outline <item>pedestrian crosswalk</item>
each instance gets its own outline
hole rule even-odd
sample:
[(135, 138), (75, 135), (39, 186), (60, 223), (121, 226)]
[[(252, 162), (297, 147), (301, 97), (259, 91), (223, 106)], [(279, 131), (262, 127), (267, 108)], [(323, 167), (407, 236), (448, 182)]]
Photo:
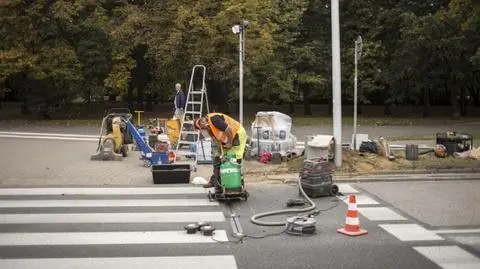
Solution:
[[(367, 195), (363, 194), (348, 185), (341, 184), (340, 188), (340, 192), (347, 193), (354, 193), (357, 197), (358, 210), (365, 218), (378, 223), (378, 226), (399, 240), (411, 244), (413, 249), (421, 255), (442, 268), (446, 269), (451, 268), (472, 269), (480, 268), (480, 258), (474, 255), (480, 250), (480, 236), (474, 234), (480, 234), (480, 229), (456, 229), (430, 230), (416, 223), (409, 223), (411, 220), (387, 207), (383, 206), (372, 198)], [(458, 233), (464, 235), (459, 237)], [(426, 244), (428, 241), (428, 246), (420, 244)], [(462, 247), (455, 245), (459, 243)], [(465, 250), (465, 246), (468, 246)]]
[[(206, 197), (206, 190), (200, 187), (161, 187), (151, 187), (25, 188), (0, 188), (0, 268), (10, 269), (79, 268), (95, 269), (150, 268), (172, 269), (177, 268), (213, 268), (233, 269), (238, 267), (235, 258), (225, 243), (229, 243), (228, 224), (220, 204), (209, 201)], [(199, 233), (187, 234), (183, 227), (187, 224), (203, 221), (213, 224), (215, 228), (214, 234), (209, 236)]]

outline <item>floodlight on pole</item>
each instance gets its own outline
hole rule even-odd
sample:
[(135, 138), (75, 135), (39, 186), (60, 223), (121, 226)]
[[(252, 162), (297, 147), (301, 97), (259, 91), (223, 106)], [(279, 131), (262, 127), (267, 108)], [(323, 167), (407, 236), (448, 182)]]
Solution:
[(239, 121), (242, 126), (243, 123), (243, 62), (245, 59), (245, 31), (249, 24), (248, 20), (243, 20), (240, 24), (234, 25), (232, 28), (232, 32), (239, 35)]

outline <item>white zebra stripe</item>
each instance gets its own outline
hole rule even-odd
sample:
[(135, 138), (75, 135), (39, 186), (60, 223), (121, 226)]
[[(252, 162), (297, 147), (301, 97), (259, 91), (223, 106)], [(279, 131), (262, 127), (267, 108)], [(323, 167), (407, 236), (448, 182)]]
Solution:
[(147, 244), (170, 244), (193, 243), (208, 243), (227, 242), (228, 238), (227, 234), (225, 230), (216, 230), (212, 236), (205, 236), (199, 233), (193, 234), (187, 234), (186, 231), (152, 231), (130, 232), (77, 232), (55, 233), (6, 233), (0, 234), (0, 245), (5, 246), (62, 245), (114, 245)]
[(163, 207), (170, 206), (174, 207), (183, 206), (218, 206), (219, 202), (211, 202), (206, 199), (139, 199), (117, 200), (105, 200), (100, 200), (20, 200), (0, 200), (0, 208), (35, 208), (70, 207)]
[(97, 141), (99, 136), (97, 135), (86, 135), (74, 134), (54, 133), (45, 133), (25, 132), (10, 132), (0, 131), (0, 134), (5, 135), (12, 135), (31, 136), (43, 136), (62, 137), (72, 137), (81, 138), (79, 137), (86, 138), (97, 138)]
[(145, 269), (179, 269), (236, 269), (237, 265), (234, 256), (230, 255), (222, 256), (187, 256), (153, 257), (125, 257), (119, 258), (115, 257), (99, 258), (67, 258), (15, 259), (0, 259), (0, 268), (17, 269), (80, 269), (108, 269), (112, 268), (119, 269), (130, 269), (134, 268)]
[(10, 195), (14, 196), (25, 195), (93, 195), (143, 195), (166, 194), (205, 194), (207, 190), (200, 187), (130, 187), (126, 188), (118, 187), (88, 187), (86, 188), (0, 188), (0, 195)]
[(100, 139), (96, 138), (92, 138), (72, 137), (68, 137), (48, 136), (30, 136), (10, 135), (6, 135), (0, 134), (0, 138), (6, 138), (25, 139), (35, 139), (52, 140), (56, 140), (75, 141), (86, 141), (84, 142), (91, 141), (97, 141)]
[(13, 224), (66, 223), (167, 223), (190, 222), (204, 221), (217, 222), (221, 222), (225, 221), (225, 215), (221, 212), (163, 212), (161, 213), (151, 212), (145, 213), (78, 213), (56, 214), (0, 214), (0, 224)]

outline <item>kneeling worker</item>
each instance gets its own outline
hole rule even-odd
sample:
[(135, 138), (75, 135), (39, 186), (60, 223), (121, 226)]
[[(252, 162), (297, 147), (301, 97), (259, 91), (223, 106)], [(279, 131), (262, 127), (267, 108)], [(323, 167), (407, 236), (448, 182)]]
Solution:
[(208, 184), (204, 185), (204, 188), (210, 188), (214, 186), (217, 181), (219, 184), (219, 179), (221, 160), (220, 155), (222, 146), (224, 154), (231, 153), (235, 153), (238, 164), (241, 164), (244, 154), (247, 136), (246, 132), (242, 125), (237, 121), (223, 113), (210, 113), (195, 121), (195, 126), (197, 129), (204, 130), (208, 133), (212, 140), (217, 146), (218, 151), (214, 152), (213, 174)]

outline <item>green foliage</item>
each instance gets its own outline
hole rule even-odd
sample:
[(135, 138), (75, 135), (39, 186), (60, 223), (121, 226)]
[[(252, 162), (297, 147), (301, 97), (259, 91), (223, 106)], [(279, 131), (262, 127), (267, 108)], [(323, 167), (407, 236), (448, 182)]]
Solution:
[[(207, 82), (211, 85), (227, 85), (230, 104), (238, 99), (238, 36), (232, 33), (231, 27), (244, 19), (250, 22), (246, 32), (246, 53), (244, 69), (245, 99), (275, 104), (299, 102), (302, 95), (305, 102), (331, 99), (331, 47), (330, 2), (321, 0), (292, 0), (288, 1), (266, 0), (208, 0), (188, 1), (182, 0), (146, 1), (116, 0), (55, 1), (3, 1), (0, 7), (0, 80), (3, 88), (15, 91), (25, 103), (30, 98), (39, 98), (48, 103), (67, 102), (77, 96), (84, 97), (87, 101), (107, 95), (125, 95), (135, 89), (147, 96), (158, 96), (159, 100), (171, 102), (174, 82), (181, 82), (186, 90), (192, 66), (200, 63), (207, 67)], [(422, 1), (402, 0), (392, 1), (350, 0), (340, 2), (342, 65), (342, 96), (348, 102), (353, 101), (354, 61), (354, 42), (359, 34), (363, 39), (363, 53), (358, 62), (359, 92), (359, 103), (429, 104), (438, 99), (456, 106), (465, 89), (480, 106), (480, 7), (471, 0), (434, 0)], [(220, 90), (212, 89), (214, 95)]]

